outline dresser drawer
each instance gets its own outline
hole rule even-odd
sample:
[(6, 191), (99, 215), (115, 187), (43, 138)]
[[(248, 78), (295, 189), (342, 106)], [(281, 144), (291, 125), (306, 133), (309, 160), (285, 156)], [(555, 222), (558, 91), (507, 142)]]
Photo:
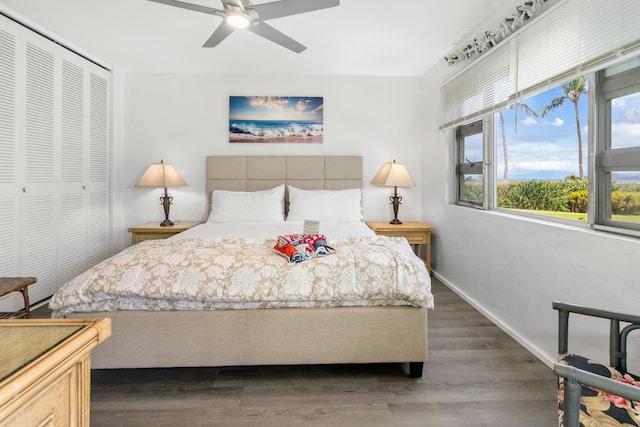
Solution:
[(73, 369), (70, 369), (32, 398), (23, 406), (10, 417), (0, 423), (0, 426), (39, 426), (46, 427), (79, 425), (77, 417), (78, 405), (77, 398), (77, 394), (73, 393), (72, 381), (74, 381)]

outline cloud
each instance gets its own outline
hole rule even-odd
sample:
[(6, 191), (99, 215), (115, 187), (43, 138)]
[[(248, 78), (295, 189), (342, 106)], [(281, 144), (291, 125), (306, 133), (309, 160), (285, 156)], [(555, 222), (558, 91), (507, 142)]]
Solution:
[(621, 122), (612, 124), (611, 137), (614, 148), (622, 148), (639, 147), (640, 133), (640, 123)]
[[(512, 144), (509, 148), (509, 164), (510, 178), (518, 178), (518, 176), (545, 178), (569, 175), (578, 169), (577, 154), (577, 146), (572, 140), (570, 144), (566, 144), (547, 142), (524, 143), (520, 144)], [(503, 161), (499, 157), (498, 164), (498, 168), (501, 169)]]
[(509, 152), (515, 156), (528, 159), (535, 158), (547, 159), (560, 158), (573, 155), (575, 150), (573, 138), (569, 144), (565, 144), (548, 142), (537, 142), (517, 143), (509, 145)]
[(508, 165), (515, 171), (541, 171), (545, 172), (556, 171), (565, 171), (574, 169), (577, 165), (577, 162), (562, 160), (537, 160), (539, 161), (531, 160), (533, 161), (511, 162)]
[(615, 108), (624, 108), (626, 105), (626, 100), (623, 98), (613, 98), (611, 102), (612, 102), (612, 106)]
[(306, 110), (309, 105), (311, 101), (312, 100), (307, 99), (306, 100), (302, 100), (298, 101), (297, 106), (296, 104), (296, 109), (298, 112), (302, 112)]
[(527, 116), (527, 117), (519, 122), (522, 124), (528, 126), (537, 124), (537, 122), (535, 118), (531, 116)]
[(547, 124), (553, 126), (558, 127), (563, 126), (565, 122), (561, 118), (557, 117), (551, 122), (547, 122)]
[(628, 108), (630, 109), (626, 110), (625, 115), (626, 119), (630, 121), (640, 122), (640, 108)]
[(313, 109), (313, 113), (314, 113), (318, 112), (323, 111), (323, 104), (320, 104), (314, 111)]
[(253, 107), (260, 107), (278, 109), (282, 110), (286, 107), (289, 102), (288, 99), (279, 97), (249, 97), (249, 104)]

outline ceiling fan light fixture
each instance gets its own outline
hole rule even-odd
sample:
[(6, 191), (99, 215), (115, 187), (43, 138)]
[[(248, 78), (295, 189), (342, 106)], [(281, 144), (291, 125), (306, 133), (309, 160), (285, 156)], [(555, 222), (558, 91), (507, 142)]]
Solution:
[(244, 28), (248, 27), (250, 23), (250, 19), (246, 15), (239, 13), (234, 13), (226, 16), (225, 21), (230, 25), (236, 28)]

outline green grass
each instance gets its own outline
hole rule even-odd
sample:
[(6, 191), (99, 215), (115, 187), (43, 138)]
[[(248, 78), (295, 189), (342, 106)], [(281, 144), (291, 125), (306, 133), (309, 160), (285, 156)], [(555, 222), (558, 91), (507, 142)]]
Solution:
[(629, 222), (636, 223), (640, 223), (640, 215), (613, 215), (612, 218), (614, 220)]
[(565, 219), (574, 220), (585, 222), (587, 221), (587, 213), (558, 212), (548, 211), (529, 211), (529, 212), (542, 215), (556, 217)]
[[(548, 216), (578, 221), (587, 222), (587, 213), (558, 212), (550, 211), (524, 210), (520, 210), (518, 211), (526, 212), (539, 215)], [(613, 220), (634, 223), (640, 223), (640, 215), (613, 215), (612, 218)]]

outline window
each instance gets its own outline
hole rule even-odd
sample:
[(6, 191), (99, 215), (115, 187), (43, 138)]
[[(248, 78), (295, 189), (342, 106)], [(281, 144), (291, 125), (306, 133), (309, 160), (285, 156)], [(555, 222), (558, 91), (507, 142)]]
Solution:
[(505, 209), (518, 214), (544, 216), (550, 220), (585, 224), (590, 227), (634, 234), (640, 230), (640, 57), (587, 76), (580, 76), (544, 91), (519, 100), (484, 120), (477, 121), (457, 128), (457, 203), (490, 209)]
[[(536, 215), (555, 221), (570, 221), (601, 229), (616, 227), (614, 231), (640, 236), (640, 209), (637, 209), (640, 179), (640, 107), (637, 103), (640, 92), (640, 34), (637, 29), (640, 18), (640, 2), (636, 0), (605, 2), (598, 0), (565, 0), (554, 6), (480, 57), (442, 86), (442, 130), (456, 127), (456, 173), (457, 203)], [(482, 134), (484, 171), (472, 168), (475, 162), (463, 154), (466, 148), (467, 123), (484, 118), (484, 130)], [(536, 112), (537, 117), (529, 114), (523, 104)], [(563, 128), (570, 132), (561, 136)]]
[(607, 71), (599, 73), (601, 94), (598, 106), (600, 128), (604, 130), (599, 139), (597, 146), (598, 159), (597, 171), (599, 195), (597, 205), (597, 223), (607, 226), (640, 230), (640, 80), (637, 68), (621, 72)]
[(588, 104), (587, 77), (583, 76), (525, 99), (517, 101), (495, 115), (496, 155), (496, 192), (497, 196), (496, 207), (572, 220), (587, 221), (588, 186), (585, 161), (588, 145), (587, 124)]
[(480, 120), (460, 127), (459, 126), (457, 134), (457, 162), (456, 166), (458, 183), (457, 188), (456, 201), (462, 204), (466, 204), (483, 207), (485, 206), (485, 194), (483, 172), (484, 157), (483, 153), (484, 149), (483, 136), (483, 122)]

